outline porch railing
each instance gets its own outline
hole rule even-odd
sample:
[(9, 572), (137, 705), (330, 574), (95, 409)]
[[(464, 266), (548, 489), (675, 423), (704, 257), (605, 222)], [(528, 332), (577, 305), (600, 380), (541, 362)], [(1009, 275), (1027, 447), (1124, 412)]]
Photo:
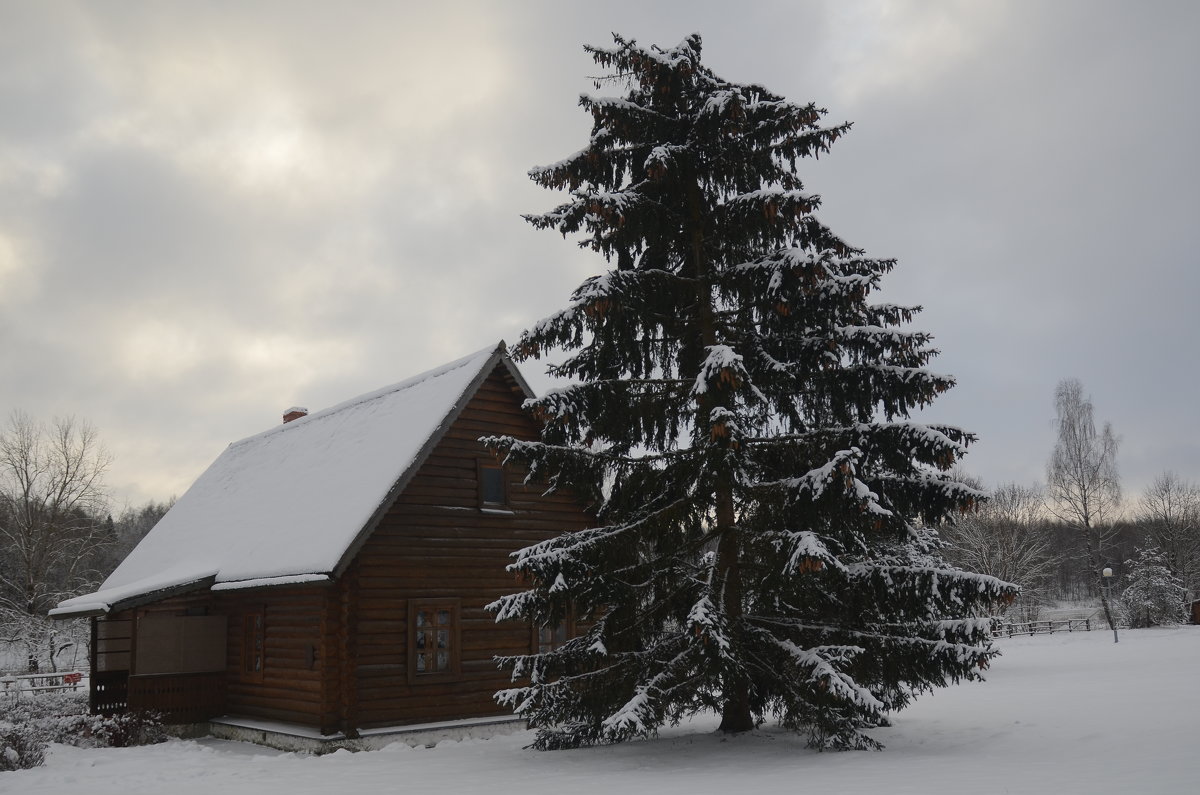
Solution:
[(207, 673), (137, 675), (128, 676), (127, 708), (132, 711), (151, 710), (163, 714), (164, 722), (173, 724), (201, 722), (224, 713), (226, 701), (226, 674), (222, 671)]

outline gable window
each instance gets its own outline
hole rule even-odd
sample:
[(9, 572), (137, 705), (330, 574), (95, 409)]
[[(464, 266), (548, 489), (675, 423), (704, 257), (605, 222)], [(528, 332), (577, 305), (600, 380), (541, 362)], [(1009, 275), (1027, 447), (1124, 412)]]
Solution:
[(497, 463), (480, 460), (477, 465), (478, 495), (480, 507), (489, 508), (504, 507), (508, 504), (505, 472), (503, 466)]
[(460, 654), (459, 599), (425, 599), (409, 601), (409, 629), (408, 678), (411, 683), (426, 678), (444, 678), (457, 675), (459, 671)]
[(260, 610), (243, 615), (242, 652), (242, 670), (243, 678), (253, 681), (262, 682), (265, 665), (265, 620), (264, 611)]

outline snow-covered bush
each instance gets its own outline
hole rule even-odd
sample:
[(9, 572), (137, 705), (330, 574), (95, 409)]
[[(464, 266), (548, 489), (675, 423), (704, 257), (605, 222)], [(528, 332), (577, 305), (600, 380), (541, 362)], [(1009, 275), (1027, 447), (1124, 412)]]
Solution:
[(45, 744), (26, 734), (23, 726), (0, 721), (0, 772), (24, 769), (40, 766), (44, 762)]
[(133, 713), (111, 716), (88, 715), (87, 693), (82, 692), (42, 694), (36, 697), (16, 700), (0, 699), (0, 771), (37, 767), (43, 763), (46, 746), (50, 743), (61, 743), (84, 747), (122, 747), (154, 743), (167, 739), (159, 718), (152, 713)]
[(1187, 591), (1180, 579), (1173, 575), (1162, 552), (1156, 546), (1137, 550), (1137, 558), (1125, 562), (1129, 569), (1128, 584), (1121, 594), (1121, 601), (1127, 613), (1130, 627), (1143, 627), (1180, 624), (1188, 620), (1185, 606)]

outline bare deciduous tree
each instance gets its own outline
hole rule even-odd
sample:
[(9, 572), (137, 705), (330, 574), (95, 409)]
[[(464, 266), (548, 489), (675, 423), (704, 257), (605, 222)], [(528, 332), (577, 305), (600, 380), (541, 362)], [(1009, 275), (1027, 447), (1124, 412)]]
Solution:
[(44, 659), (52, 665), (56, 649), (55, 638), (64, 629), (51, 624), (45, 614), (60, 600), (95, 584), (96, 577), (90, 566), (96, 550), (109, 541), (110, 522), (106, 522), (107, 499), (102, 480), (111, 460), (92, 425), (71, 418), (57, 419), (48, 426), (19, 411), (12, 414), (7, 428), (0, 432), (0, 621), (8, 628), (7, 637), (25, 645), (29, 670), (37, 670)]
[(1037, 612), (1047, 599), (1050, 584), (1058, 569), (1059, 557), (1053, 550), (1051, 535), (1043, 514), (1043, 494), (1040, 485), (1026, 486), (1011, 483), (998, 486), (975, 513), (965, 515), (940, 532), (949, 545), (946, 558), (962, 568), (991, 575), (1021, 586), (1021, 595), (1011, 608), (1021, 613), (1023, 619), (1036, 620)]
[(1169, 471), (1158, 476), (1142, 495), (1139, 518), (1145, 526), (1149, 536), (1163, 553), (1171, 573), (1184, 583), (1185, 587), (1194, 591), (1200, 586), (1200, 497), (1200, 486), (1185, 482), (1174, 473)]
[(1113, 532), (1112, 521), (1120, 503), (1120, 484), (1115, 460), (1119, 442), (1107, 422), (1100, 433), (1096, 430), (1093, 405), (1089, 397), (1084, 396), (1082, 384), (1076, 379), (1065, 379), (1058, 384), (1055, 392), (1057, 440), (1047, 468), (1048, 496), (1047, 507), (1053, 515), (1076, 530), (1084, 545), (1089, 569), (1099, 589), (1101, 601), (1109, 626), (1113, 628), (1112, 610), (1101, 580), (1102, 561)]

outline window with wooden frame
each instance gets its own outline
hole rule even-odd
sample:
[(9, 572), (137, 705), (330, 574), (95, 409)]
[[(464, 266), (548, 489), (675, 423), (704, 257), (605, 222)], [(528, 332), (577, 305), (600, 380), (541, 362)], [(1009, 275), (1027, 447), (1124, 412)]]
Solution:
[(242, 650), (242, 677), (247, 680), (258, 682), (263, 681), (266, 657), (265, 652), (265, 611), (261, 609), (256, 611), (248, 613), (243, 616)]
[(503, 465), (496, 461), (479, 459), (477, 465), (478, 503), (481, 508), (506, 509), (508, 505), (507, 478)]
[(410, 683), (431, 680), (443, 680), (458, 676), (460, 669), (460, 600), (455, 598), (410, 600), (408, 614), (408, 679)]
[(576, 629), (572, 613), (552, 624), (548, 623), (540, 625), (534, 627), (533, 647), (537, 653), (542, 654), (558, 649), (569, 639), (575, 637)]

